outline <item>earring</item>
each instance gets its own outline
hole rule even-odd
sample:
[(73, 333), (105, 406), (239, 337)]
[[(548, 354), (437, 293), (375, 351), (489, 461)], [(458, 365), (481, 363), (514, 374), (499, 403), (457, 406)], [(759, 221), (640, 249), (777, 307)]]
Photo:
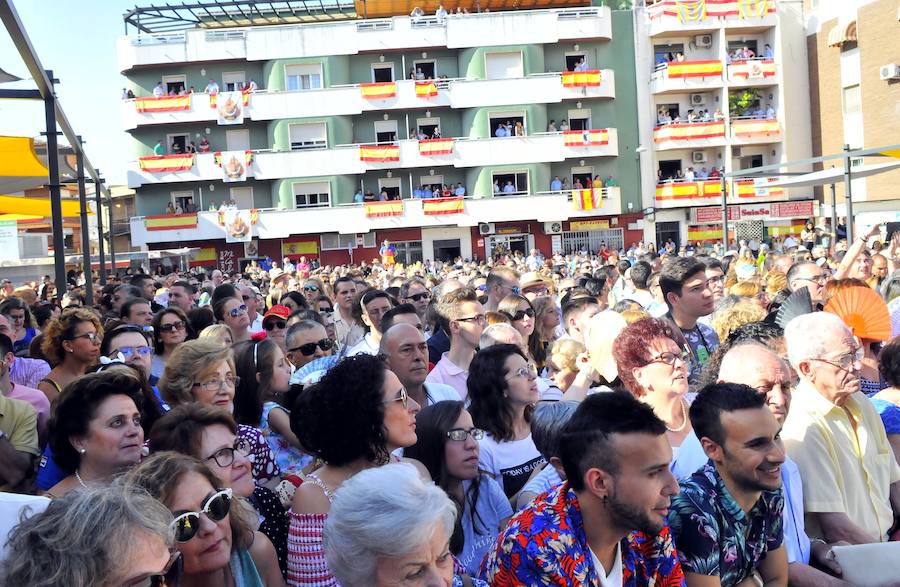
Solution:
[(607, 495), (603, 495), (601, 500), (603, 505), (606, 506), (608, 502), (608, 497)]
[(85, 448), (81, 448), (79, 451), (80, 454), (84, 455), (86, 453), (86, 449)]

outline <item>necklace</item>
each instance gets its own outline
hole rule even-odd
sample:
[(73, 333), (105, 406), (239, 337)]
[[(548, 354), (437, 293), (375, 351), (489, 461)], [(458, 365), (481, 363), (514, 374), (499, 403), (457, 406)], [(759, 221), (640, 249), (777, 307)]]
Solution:
[(677, 428), (670, 428), (667, 424), (666, 427), (667, 431), (672, 432), (680, 432), (684, 430), (688, 421), (685, 404), (683, 397), (680, 401), (682, 415), (683, 421), (681, 425)]
[(87, 488), (87, 486), (81, 477), (77, 469), (76, 468), (75, 475), (75, 476), (78, 481), (82, 487)]

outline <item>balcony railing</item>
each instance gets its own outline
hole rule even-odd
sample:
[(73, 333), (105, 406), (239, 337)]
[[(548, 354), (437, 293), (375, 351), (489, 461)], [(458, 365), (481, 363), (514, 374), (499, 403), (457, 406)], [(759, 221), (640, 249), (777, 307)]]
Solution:
[(667, 19), (672, 19), (685, 25), (731, 18), (746, 20), (763, 18), (776, 12), (777, 0), (662, 0), (646, 4), (646, 15), (652, 21), (659, 21)]
[[(655, 198), (657, 205), (663, 207), (675, 207), (696, 204), (696, 200), (706, 200), (713, 199), (720, 202), (722, 194), (722, 177), (706, 178), (689, 181), (681, 179), (661, 182), (657, 184)], [(727, 179), (725, 184), (729, 202), (735, 200), (735, 193), (737, 199), (741, 200), (759, 198), (780, 198), (785, 196), (785, 190), (781, 188), (767, 188), (766, 183), (777, 181), (773, 179), (763, 181)]]
[(726, 135), (726, 126), (725, 121), (720, 119), (694, 122), (674, 122), (657, 126), (653, 132), (653, 140), (656, 145), (668, 143), (673, 143), (686, 145), (691, 143), (715, 141), (719, 139), (724, 139)]
[(728, 79), (730, 83), (743, 85), (746, 84), (757, 84), (774, 83), (777, 76), (777, 67), (773, 59), (757, 58), (730, 62), (727, 66)]

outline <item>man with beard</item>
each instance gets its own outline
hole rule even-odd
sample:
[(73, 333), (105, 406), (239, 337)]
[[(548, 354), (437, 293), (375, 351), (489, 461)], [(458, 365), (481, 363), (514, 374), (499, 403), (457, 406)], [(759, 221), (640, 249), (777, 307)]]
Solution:
[(785, 454), (780, 438), (780, 425), (766, 405), (766, 396), (743, 384), (721, 383), (703, 387), (690, 409), (691, 424), (709, 460), (705, 466), (680, 483), (681, 493), (673, 499), (668, 517), (688, 587), (735, 587), (756, 574), (759, 585), (787, 586), (788, 570), (786, 550), (783, 544), (782, 514), (784, 506), (781, 475)]
[(560, 587), (682, 585), (684, 579), (666, 520), (670, 499), (679, 489), (668, 467), (673, 454), (665, 435), (666, 427), (650, 408), (628, 394), (602, 393), (590, 396), (582, 402), (560, 433), (558, 453), (568, 481), (536, 499), (512, 518), (483, 562), (481, 575), (490, 585), (539, 585)]

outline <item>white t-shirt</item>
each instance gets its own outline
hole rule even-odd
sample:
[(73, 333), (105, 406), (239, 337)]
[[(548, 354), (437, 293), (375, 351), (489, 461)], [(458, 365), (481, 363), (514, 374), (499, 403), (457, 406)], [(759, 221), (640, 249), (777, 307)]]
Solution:
[(493, 475), (501, 485), (507, 497), (511, 497), (520, 491), (528, 480), (534, 468), (542, 465), (545, 461), (537, 449), (530, 434), (523, 439), (503, 442), (498, 442), (488, 433), (479, 441), (480, 451), (479, 463), (482, 469)]
[(361, 354), (377, 355), (379, 350), (379, 344), (374, 343), (372, 333), (367, 333), (359, 342), (348, 349), (346, 356), (353, 356)]
[(28, 518), (44, 511), (50, 503), (49, 499), (44, 497), (0, 492), (0, 561), (5, 560), (7, 553), (7, 543), (11, 530), (20, 523), (20, 515), (25, 508), (29, 508)]
[(263, 331), (263, 315), (257, 313), (257, 318), (250, 323), (249, 329), (252, 334), (255, 334)]
[(621, 551), (621, 541), (616, 548), (616, 553), (612, 569), (607, 573), (599, 559), (591, 548), (590, 549), (593, 561), (600, 583), (601, 587), (620, 587), (623, 583), (623, 569)]
[(441, 401), (460, 401), (459, 393), (452, 387), (448, 385), (439, 383), (426, 382), (424, 385), (426, 392), (428, 401), (428, 405), (432, 405)]

